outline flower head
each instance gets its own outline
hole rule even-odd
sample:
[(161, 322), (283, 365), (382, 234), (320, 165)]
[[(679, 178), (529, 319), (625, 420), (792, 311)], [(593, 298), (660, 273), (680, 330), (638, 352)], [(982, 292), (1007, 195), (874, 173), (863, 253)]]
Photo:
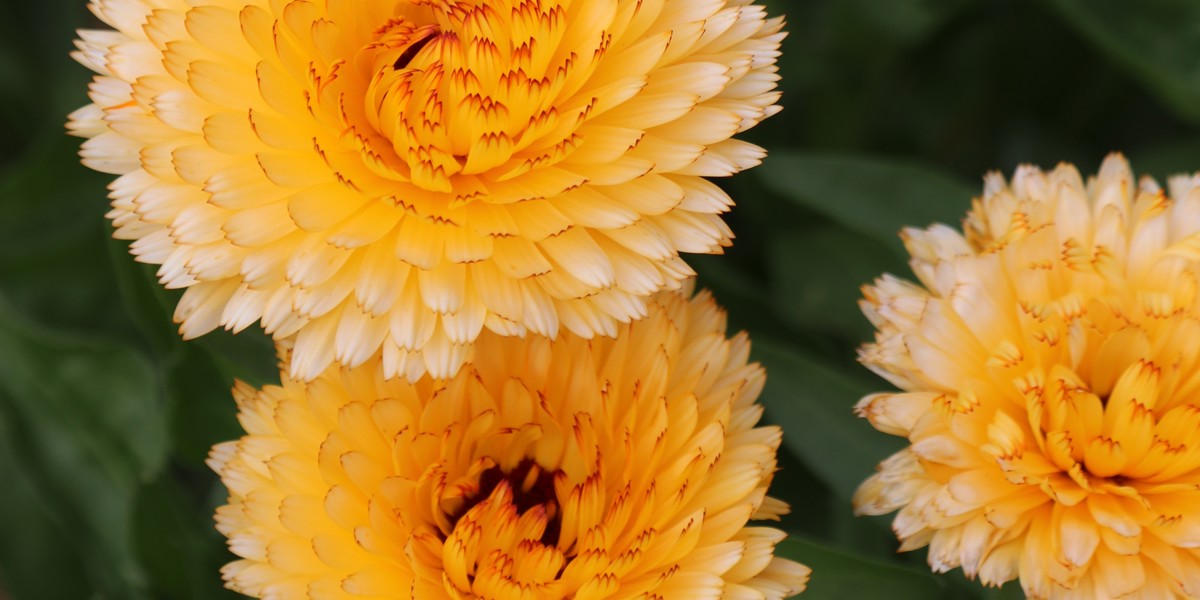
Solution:
[(866, 289), (863, 309), (878, 329), (875, 343), (862, 348), (862, 362), (904, 391), (864, 397), (857, 409), (880, 431), (907, 437), (911, 445), (882, 463), (879, 472), (861, 485), (854, 502), (859, 513), (882, 514), (899, 509), (893, 525), (906, 550), (929, 545), (929, 562), (938, 572), (956, 567), (992, 586), (1018, 577), (1028, 597), (1043, 599), (1141, 598), (1200, 598), (1200, 325), (1200, 176), (1172, 178), (1169, 197), (1149, 178), (1136, 182), (1123, 157), (1112, 155), (1085, 185), (1075, 168), (1065, 164), (1048, 173), (1021, 166), (1009, 184), (993, 173), (964, 223), (964, 236), (942, 225), (903, 233), (920, 286), (885, 277)]
[(803, 589), (809, 570), (772, 554), (784, 534), (773, 528), (747, 526), (748, 519), (771, 519), (787, 511), (786, 504), (766, 496), (781, 435), (776, 427), (754, 427), (762, 408), (754, 402), (764, 380), (761, 367), (746, 363), (750, 344), (744, 334), (725, 339), (723, 314), (708, 297), (666, 293), (651, 299), (646, 319), (621, 327), (616, 339), (505, 337), (484, 332), (476, 359), (450, 380), (386, 380), (379, 359), (352, 369), (333, 366), (309, 384), (293, 380), (257, 391), (241, 384), (235, 391), (247, 437), (214, 447), (210, 463), (230, 489), (230, 503), (217, 511), (218, 526), (240, 559), (223, 569), (229, 587), (249, 595), (274, 598), (367, 596), (397, 598), (783, 598)]
[(678, 252), (719, 252), (732, 236), (720, 217), (732, 201), (703, 176), (726, 176), (759, 163), (761, 149), (730, 138), (777, 111), (776, 64), (782, 22), (747, 0), (291, 0), (92, 0), (92, 10), (114, 29), (81, 31), (77, 59), (96, 72), (88, 105), (71, 115), (70, 130), (84, 137), (83, 163), (114, 175), (111, 219), (139, 261), (159, 265), (162, 284), (187, 290), (174, 315), (187, 338), (221, 327), (237, 331), (257, 322), (279, 340), (297, 334), (289, 372), (310, 380), (332, 362), (354, 367), (382, 350), (385, 372), (415, 379), (427, 370), (440, 378), (455, 374), (482, 328), (506, 335), (556, 335), (561, 326), (582, 337), (614, 334), (618, 324), (643, 316), (648, 295), (675, 287), (691, 273)]

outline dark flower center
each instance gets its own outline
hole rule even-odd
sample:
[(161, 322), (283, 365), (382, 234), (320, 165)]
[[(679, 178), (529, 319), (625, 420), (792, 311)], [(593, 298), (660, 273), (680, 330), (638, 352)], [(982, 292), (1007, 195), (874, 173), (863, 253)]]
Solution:
[(507, 482), (512, 492), (512, 504), (520, 515), (530, 510), (540, 506), (545, 510), (547, 522), (546, 527), (541, 539), (541, 543), (548, 546), (557, 544), (560, 535), (562, 514), (555, 490), (554, 480), (559, 471), (548, 471), (537, 464), (534, 460), (526, 458), (510, 471), (504, 473), (499, 466), (494, 466), (481, 473), (477, 492), (465, 497), (462, 506), (449, 516), (452, 523), (456, 522), (476, 505), (490, 496), (497, 486), (502, 482)]

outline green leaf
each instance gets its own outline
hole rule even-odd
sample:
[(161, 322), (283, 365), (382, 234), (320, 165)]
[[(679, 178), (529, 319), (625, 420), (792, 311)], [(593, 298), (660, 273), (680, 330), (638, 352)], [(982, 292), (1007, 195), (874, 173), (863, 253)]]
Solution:
[(1011, 581), (998, 588), (985, 588), (980, 597), (984, 600), (1025, 600), (1027, 596), (1024, 593), (1019, 582), (1015, 581)]
[(124, 311), (114, 310), (120, 303), (106, 249), (111, 230), (103, 216), (107, 208), (104, 185), (111, 176), (91, 172), (80, 165), (76, 156), (78, 140), (66, 138), (57, 128), (24, 159), (10, 168), (0, 183), (0, 198), (4, 199), (5, 216), (0, 221), (0, 278), (8, 301), (24, 313), (43, 323), (105, 336), (135, 339), (128, 315)]
[(870, 158), (778, 151), (757, 172), (769, 189), (786, 198), (849, 228), (883, 241), (895, 250), (900, 250), (897, 234), (906, 226), (924, 227), (935, 222), (960, 223), (977, 191), (953, 176), (916, 163), (878, 160)]
[(1052, 0), (1047, 4), (1056, 9), (1062, 18), (1120, 65), (1147, 85), (1180, 116), (1200, 124), (1200, 26), (1200, 4), (1191, 0), (1141, 0), (1135, 3), (1124, 0)]
[(792, 534), (775, 548), (777, 554), (804, 564), (813, 570), (808, 587), (799, 598), (806, 600), (844, 600), (852, 598), (858, 600), (947, 600), (953, 597), (946, 581), (932, 574), (878, 561), (866, 559), (826, 547)]
[(234, 377), (223, 372), (218, 364), (219, 358), (197, 344), (187, 343), (178, 352), (175, 360), (166, 366), (167, 394), (171, 404), (171, 433), (175, 456), (185, 465), (202, 468), (212, 446), (217, 443), (238, 438), (244, 433), (237, 419), (237, 407), (230, 393)]
[[(24, 457), (29, 450), (19, 446), (26, 424), (18, 422), (4, 405), (0, 405), (0, 478), (5, 484), (0, 490), (0, 531), (4, 531), (0, 543), (0, 587), (13, 598), (21, 599), (56, 598), (86, 598), (93, 591), (86, 577), (76, 575), (87, 571), (81, 553), (77, 551), (78, 534), (52, 510), (55, 500), (39, 490), (32, 467)], [(48, 577), (38, 576), (51, 570), (68, 576)]]
[(279, 382), (280, 370), (274, 341), (256, 325), (236, 334), (223, 330), (216, 330), (188, 343), (202, 347), (213, 362), (216, 372), (220, 373), (226, 382), (225, 389), (227, 393), (235, 377), (256, 386)]
[(855, 0), (836, 5), (845, 10), (858, 20), (870, 26), (873, 32), (881, 32), (889, 38), (906, 45), (916, 44), (925, 41), (948, 21), (970, 5), (972, 0), (941, 0), (934, 2), (927, 0), (890, 0), (886, 2), (879, 2), (875, 0)]
[(1135, 173), (1152, 175), (1165, 188), (1170, 177), (1181, 175), (1190, 175), (1200, 169), (1200, 139), (1190, 139), (1181, 141), (1153, 146), (1129, 153), (1129, 158)]
[[(161, 470), (167, 455), (168, 442), (159, 381), (144, 356), (124, 345), (67, 336), (26, 323), (0, 296), (0, 416), (12, 429), (4, 441), (20, 460), (16, 465), (30, 482), (33, 494), (15, 494), (6, 486), (0, 487), (0, 505), (29, 512), (28, 502), (34, 497), (72, 546), (74, 559), (83, 564), (83, 571), (71, 575), (82, 579), (103, 597), (140, 598), (144, 574), (134, 556), (129, 535), (134, 493), (138, 486)], [(11, 579), (42, 578), (60, 568), (57, 559), (36, 569), (7, 574)], [(5, 555), (20, 551), (21, 538), (0, 535)], [(26, 579), (13, 585), (27, 590), (36, 583)]]
[(763, 283), (749, 276), (725, 256), (696, 255), (687, 257), (688, 264), (697, 272), (697, 290), (705, 289), (711, 291), (730, 316), (730, 329), (737, 330), (774, 326), (767, 300), (769, 296)]
[(858, 306), (862, 285), (870, 282), (885, 272), (904, 273), (909, 269), (889, 247), (875, 239), (837, 227), (804, 230), (798, 234), (773, 236), (767, 256), (771, 277), (770, 299), (775, 312), (783, 320), (795, 326), (841, 335), (852, 341), (867, 340), (873, 330)]
[(761, 397), (769, 419), (783, 427), (785, 445), (842, 498), (848, 500), (861, 481), (872, 474), (877, 463), (901, 448), (902, 440), (876, 431), (864, 420), (855, 416), (852, 409), (859, 398), (874, 390), (838, 369), (825, 365), (794, 350), (760, 336), (754, 340), (753, 355), (767, 368), (767, 382)]
[(216, 598), (237, 598), (241, 596), (223, 588), (219, 572), (219, 567), (233, 557), (225, 550), (224, 538), (213, 528), (209, 511), (198, 505), (193, 497), (172, 478), (162, 477), (142, 487), (136, 497), (135, 537), (138, 555), (147, 573), (150, 590), (159, 597), (183, 600), (202, 600)]
[(0, 141), (0, 163), (16, 155), (27, 144), (60, 137), (66, 113), (87, 103), (86, 84), (92, 73), (71, 59), (68, 53), (76, 30), (81, 27), (95, 27), (96, 19), (87, 11), (87, 3), (74, 0), (43, 0), (36, 2), (0, 2)]

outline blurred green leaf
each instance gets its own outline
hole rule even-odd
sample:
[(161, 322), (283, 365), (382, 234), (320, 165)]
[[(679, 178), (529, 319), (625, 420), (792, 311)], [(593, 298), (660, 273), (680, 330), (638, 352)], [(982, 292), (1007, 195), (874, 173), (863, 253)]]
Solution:
[(164, 464), (167, 439), (159, 386), (151, 366), (140, 354), (125, 346), (103, 341), (69, 337), (20, 321), (7, 303), (0, 300), (0, 388), (13, 395), (14, 407), (71, 430), (109, 477), (119, 480), (130, 481), (154, 475)]
[(142, 487), (137, 494), (136, 503), (135, 536), (138, 555), (147, 572), (150, 590), (159, 597), (183, 600), (203, 600), (213, 598), (237, 598), (241, 596), (223, 588), (219, 572), (219, 567), (231, 557), (225, 550), (224, 539), (213, 528), (212, 520), (190, 495), (170, 478), (162, 477)]
[[(983, 600), (1024, 600), (1026, 597), (1018, 581), (1011, 581), (999, 588), (985, 588), (980, 597)], [(979, 584), (972, 582), (968, 582), (970, 583)]]
[(826, 535), (830, 529), (831, 512), (841, 509), (841, 506), (834, 506), (828, 501), (832, 496), (827, 486), (786, 448), (779, 448), (777, 455), (776, 473), (771, 482), (769, 492), (771, 496), (778, 498), (786, 498), (792, 511), (783, 516), (778, 526), (783, 529), (792, 530), (801, 530), (815, 534)]
[(875, 0), (854, 0), (838, 5), (851, 13), (854, 19), (868, 24), (876, 31), (881, 32), (900, 43), (908, 45), (919, 43), (926, 40), (956, 15), (969, 6), (973, 0), (890, 0), (886, 2)]
[(873, 330), (856, 304), (861, 297), (860, 288), (885, 272), (907, 273), (907, 267), (890, 248), (877, 240), (836, 227), (826, 227), (813, 230), (806, 230), (793, 235), (777, 235), (772, 238), (767, 258), (770, 270), (772, 286), (770, 298), (776, 314), (788, 323), (818, 331), (846, 334), (854, 341), (867, 340)]
[[(77, 551), (78, 535), (53, 509), (56, 498), (46, 496), (33, 479), (37, 476), (24, 456), (27, 450), (18, 445), (26, 434), (22, 434), (24, 426), (4, 405), (0, 403), (0, 480), (6, 482), (0, 492), (0, 531), (4, 532), (0, 547), (0, 588), (15, 598), (86, 598), (93, 590), (87, 578), (75, 575), (86, 572), (81, 552)], [(43, 577), (49, 566), (64, 576)]]
[(112, 230), (103, 217), (108, 205), (104, 185), (109, 176), (92, 172), (77, 163), (78, 140), (67, 138), (56, 131), (47, 136), (23, 160), (6, 170), (0, 182), (0, 197), (6, 214), (0, 221), (0, 277), (8, 300), (20, 310), (40, 322), (93, 334), (133, 339), (128, 315), (119, 309), (120, 300), (105, 247)]
[(687, 257), (688, 264), (697, 272), (697, 289), (706, 289), (712, 292), (721, 304), (730, 314), (730, 328), (734, 330), (752, 329), (768, 326), (772, 323), (768, 301), (769, 296), (765, 284), (743, 272), (725, 256), (712, 256), (700, 255)]
[(107, 260), (114, 275), (115, 287), (134, 326), (155, 355), (166, 361), (171, 360), (183, 343), (172, 320), (172, 313), (178, 294), (158, 286), (154, 274), (158, 266), (136, 262), (129, 252), (129, 242), (110, 237), (106, 238)]
[(238, 438), (244, 433), (236, 417), (237, 409), (230, 392), (234, 379), (221, 371), (213, 355), (196, 344), (189, 344), (179, 350), (173, 362), (166, 366), (167, 392), (172, 408), (170, 426), (175, 454), (182, 463), (191, 467), (202, 468), (212, 446), (217, 443)]
[[(17, 156), (22, 149), (61, 136), (66, 113), (87, 103), (86, 85), (91, 73), (68, 56), (75, 30), (95, 22), (95, 17), (88, 13), (85, 2), (77, 0), (41, 0), (37, 2), (0, 2), (0, 141), (0, 161)], [(53, 131), (53, 136), (45, 136), (46, 131)]]
[[(7, 302), (0, 301), (0, 410), (5, 421), (13, 424), (14, 436), (5, 440), (20, 450), (18, 467), (23, 469), (51, 518), (69, 538), (85, 572), (73, 575), (85, 579), (97, 592), (109, 597), (139, 597), (144, 574), (134, 556), (129, 535), (134, 493), (141, 481), (151, 478), (162, 468), (167, 455), (168, 439), (159, 383), (147, 361), (138, 352), (119, 344), (66, 336), (25, 323)], [(44, 570), (6, 574), (8, 578), (45, 577)], [(21, 539), (3, 535), (3, 544), (21, 544)], [(17, 498), (6, 498), (2, 505), (17, 505)], [(30, 581), (16, 584), (29, 590)], [(5, 487), (0, 495), (11, 493)]]
[(1135, 173), (1152, 175), (1165, 188), (1170, 178), (1177, 175), (1189, 175), (1200, 170), (1200, 140), (1193, 139), (1151, 146), (1129, 154), (1129, 158)]
[(945, 600), (953, 597), (947, 584), (932, 574), (859, 557), (826, 547), (791, 533), (788, 538), (778, 545), (776, 551), (780, 555), (800, 562), (813, 570), (808, 587), (800, 597), (807, 600)]
[(229, 397), (228, 391), (234, 378), (259, 386), (279, 382), (280, 372), (274, 341), (257, 326), (253, 326), (237, 334), (222, 330), (217, 330), (186, 343), (204, 348), (216, 369), (227, 381), (224, 396)]
[(1200, 4), (1191, 0), (1141, 0), (1135, 3), (1124, 0), (1051, 0), (1048, 4), (1056, 9), (1062, 18), (1118, 63), (1144, 82), (1179, 115), (1200, 124), (1200, 25)]
[(874, 237), (898, 250), (897, 235), (904, 226), (924, 227), (935, 222), (958, 223), (969, 208), (971, 199), (979, 193), (955, 177), (932, 168), (908, 162), (783, 151), (774, 153), (769, 161), (756, 171), (768, 187), (781, 196), (827, 217), (849, 228)]
[(767, 369), (767, 382), (761, 398), (769, 418), (783, 428), (785, 445), (793, 452), (843, 499), (849, 499), (861, 481), (871, 474), (878, 463), (901, 447), (903, 440), (874, 431), (866, 421), (855, 416), (852, 409), (858, 399), (875, 390), (838, 369), (821, 363), (779, 343), (760, 336), (754, 340), (753, 354)]

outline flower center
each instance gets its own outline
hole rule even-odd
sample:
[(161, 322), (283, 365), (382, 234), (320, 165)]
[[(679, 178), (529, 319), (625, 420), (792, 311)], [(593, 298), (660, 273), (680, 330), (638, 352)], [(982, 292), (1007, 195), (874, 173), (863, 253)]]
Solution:
[(499, 466), (491, 467), (481, 472), (477, 491), (465, 497), (462, 505), (449, 516), (451, 523), (457, 524), (459, 520), (482, 502), (492, 497), (497, 487), (506, 484), (512, 497), (508, 503), (515, 508), (517, 515), (524, 515), (531, 510), (538, 509), (544, 511), (545, 528), (539, 540), (542, 544), (548, 546), (556, 545), (559, 539), (561, 528), (561, 511), (555, 488), (554, 480), (559, 471), (548, 471), (539, 466), (534, 460), (526, 458), (510, 471), (504, 473)]
[(451, 137), (447, 135), (447, 111), (456, 109), (444, 103), (442, 85), (447, 75), (445, 58), (458, 46), (455, 34), (441, 32), (436, 24), (421, 25), (397, 16), (376, 30), (376, 39), (361, 49), (356, 59), (357, 66), (371, 75), (362, 101), (364, 113), (371, 127), (391, 144), (390, 152), (376, 148), (392, 168), (398, 168), (400, 176), (429, 191), (451, 192), (450, 178), (462, 171), (467, 161), (468, 148), (456, 148)]
[[(479, 199), (502, 204), (557, 194), (580, 183), (580, 176), (560, 174), (540, 187), (511, 183), (514, 178), (559, 163), (574, 151), (581, 138), (576, 132), (596, 104), (590, 94), (572, 94), (595, 68), (600, 49), (559, 47), (568, 27), (566, 10), (557, 2), (520, 3), (519, 8), (482, 2), (421, 2), (405, 4), (349, 48), (356, 48), (346, 62), (353, 72), (322, 98), (370, 172), (398, 185), (394, 191), (405, 203), (422, 202), (429, 211), (448, 202), (452, 207)], [(591, 32), (581, 40), (603, 40), (602, 32)]]

